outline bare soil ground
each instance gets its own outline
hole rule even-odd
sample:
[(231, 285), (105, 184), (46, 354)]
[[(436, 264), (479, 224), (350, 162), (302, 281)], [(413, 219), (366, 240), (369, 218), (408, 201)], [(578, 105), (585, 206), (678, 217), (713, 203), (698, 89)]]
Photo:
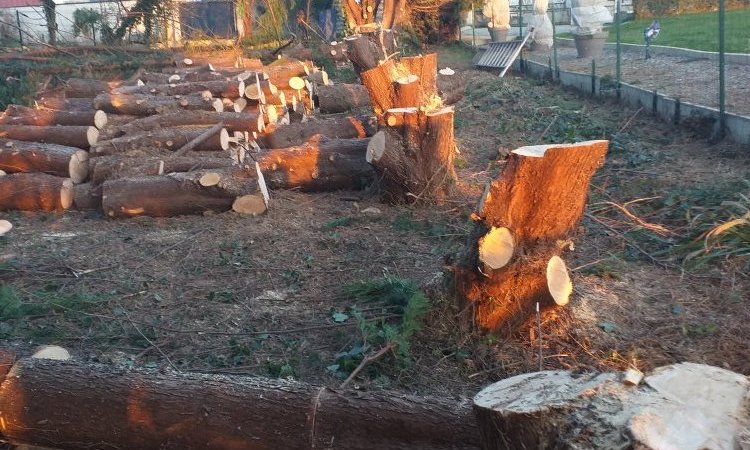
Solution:
[[(646, 115), (615, 104), (592, 102), (554, 86), (512, 76), (503, 79), (470, 69), (468, 56), (461, 48), (441, 48), (441, 64), (457, 68), (469, 83), (466, 97), (457, 106), (459, 194), (438, 208), (381, 205), (375, 192), (344, 192), (317, 194), (273, 191), (270, 213), (255, 219), (228, 214), (160, 219), (109, 220), (92, 214), (68, 212), (62, 215), (2, 213), (16, 228), (0, 241), (0, 339), (24, 352), (41, 343), (63, 344), (77, 357), (128, 366), (287, 377), (336, 387), (343, 376), (332, 368), (337, 354), (355, 349), (362, 337), (349, 308), (355, 303), (344, 291), (348, 283), (391, 276), (431, 285), (465, 243), (470, 214), (485, 182), (498, 174), (508, 150), (527, 144), (609, 138), (613, 141), (606, 165), (597, 174), (572, 258), (575, 297), (569, 307), (542, 314), (542, 367), (581, 370), (621, 369), (631, 364), (643, 369), (677, 361), (703, 362), (750, 374), (750, 316), (747, 266), (725, 263), (688, 273), (669, 249), (697, 234), (696, 219), (714, 206), (748, 192), (750, 160), (748, 149), (730, 143), (708, 144), (690, 130), (676, 130)], [(446, 290), (435, 296), (421, 332), (413, 339), (411, 362), (386, 356), (361, 373), (354, 384), (362, 389), (389, 388), (421, 393), (471, 395), (491, 381), (539, 368), (539, 339), (532, 321), (510, 340), (461, 331), (455, 321), (455, 303)], [(357, 307), (368, 318), (392, 318), (393, 312), (387, 305), (362, 304)], [(661, 236), (628, 217), (612, 204), (623, 205), (645, 223), (660, 224), (670, 231)]]

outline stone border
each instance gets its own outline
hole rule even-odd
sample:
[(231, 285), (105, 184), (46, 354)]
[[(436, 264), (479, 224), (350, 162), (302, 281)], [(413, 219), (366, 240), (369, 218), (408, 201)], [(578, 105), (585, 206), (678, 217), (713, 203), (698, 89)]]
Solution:
[[(647, 90), (627, 83), (621, 83), (620, 92), (620, 102), (635, 108), (643, 108), (666, 122), (678, 125), (699, 118), (711, 121), (715, 126), (718, 122), (719, 116), (718, 109), (682, 101), (651, 90)], [(560, 70), (558, 78), (561, 85), (575, 89), (582, 93), (597, 97), (616, 97), (617, 91), (613, 81), (603, 83), (601, 77), (593, 77), (589, 74), (584, 74)], [(740, 144), (750, 144), (750, 117), (727, 112), (725, 116), (727, 134), (734, 141)], [(549, 66), (538, 62), (518, 59), (514, 62), (513, 69), (524, 74), (539, 78), (551, 78), (551, 70)]]
[[(651, 55), (658, 55), (702, 59), (706, 59), (718, 62), (719, 56), (719, 52), (713, 52), (666, 46), (651, 45), (650, 48)], [(750, 65), (750, 54), (746, 53), (725, 53), (725, 60), (727, 64), (731, 64)], [(624, 43), (621, 43), (621, 49), (624, 51), (645, 53), (645, 45)], [(557, 43), (564, 47), (575, 47), (575, 43), (573, 39), (567, 38), (556, 38)], [(616, 50), (616, 43), (607, 42), (604, 49), (614, 51)]]

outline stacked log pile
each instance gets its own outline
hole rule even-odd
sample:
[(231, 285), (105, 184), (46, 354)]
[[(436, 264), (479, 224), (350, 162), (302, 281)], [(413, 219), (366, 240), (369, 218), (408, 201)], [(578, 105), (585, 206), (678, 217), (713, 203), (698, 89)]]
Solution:
[(57, 211), (68, 209), (100, 209), (107, 217), (164, 216), (229, 211), (255, 215), (265, 212), (269, 202), (268, 188), (313, 191), (362, 188), (374, 180), (374, 173), (365, 158), (370, 137), (375, 133), (374, 119), (364, 116), (314, 117), (319, 88), (326, 87), (335, 100), (348, 92), (346, 86), (336, 92), (326, 73), (308, 62), (285, 58), (264, 67), (256, 64), (249, 68), (221, 68), (208, 64), (197, 66), (184, 63), (163, 73), (138, 72), (128, 80), (119, 83), (69, 78), (56, 95), (39, 98), (34, 108), (12, 105), (0, 116), (0, 170), (9, 175), (0, 178), (0, 210), (15, 209)]

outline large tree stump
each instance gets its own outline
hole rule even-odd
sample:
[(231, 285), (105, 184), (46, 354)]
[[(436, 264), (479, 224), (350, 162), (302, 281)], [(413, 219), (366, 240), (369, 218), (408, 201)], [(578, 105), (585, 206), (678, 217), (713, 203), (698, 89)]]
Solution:
[(375, 119), (367, 116), (350, 117), (327, 118), (319, 120), (311, 120), (306, 122), (270, 127), (258, 138), (266, 147), (278, 149), (302, 144), (315, 135), (319, 134), (328, 138), (346, 139), (371, 137), (377, 131)]
[(350, 111), (357, 108), (368, 107), (372, 107), (367, 89), (363, 85), (357, 84), (336, 84), (334, 85), (320, 86), (316, 88), (317, 94), (317, 103), (322, 114), (331, 114)]
[[(98, 156), (120, 154), (136, 150), (157, 151), (176, 151), (206, 131), (200, 128), (165, 128), (137, 134), (132, 134), (100, 142), (90, 149), (92, 156)], [(229, 134), (225, 128), (196, 146), (193, 150), (198, 151), (223, 151), (229, 149)]]
[(88, 165), (89, 153), (79, 148), (53, 144), (46, 144), (4, 139), (0, 139), (0, 169), (8, 173), (25, 172), (41, 172), (71, 179), (75, 183), (81, 183), (87, 178), (89, 170)]
[(231, 132), (237, 131), (246, 132), (262, 132), (265, 126), (262, 115), (256, 112), (223, 112), (219, 113), (204, 111), (181, 111), (179, 112), (170, 112), (154, 116), (137, 119), (121, 127), (122, 132), (126, 134), (136, 133), (163, 128), (196, 125), (213, 125), (220, 122), (224, 123), (226, 129)]
[(242, 197), (243, 207), (240, 212), (247, 214), (260, 214), (266, 211), (265, 185), (262, 179), (258, 177), (254, 169), (237, 168), (204, 170), (158, 176), (120, 179), (105, 182), (102, 186), (102, 207), (105, 215), (112, 218), (141, 216), (164, 217), (205, 213), (209, 211), (220, 212), (236, 209), (235, 201)]
[(113, 448), (147, 450), (179, 449), (184, 450), (301, 450), (318, 449), (341, 450), (478, 450), (479, 435), (469, 402), (457, 399), (443, 399), (392, 392), (338, 391), (294, 381), (208, 374), (129, 370), (78, 362), (34, 359), (22, 359), (15, 364), (0, 388), (0, 418), (3, 424), (3, 437), (11, 442), (50, 446), (67, 450), (88, 450), (94, 448)]
[(99, 132), (94, 126), (50, 126), (0, 125), (0, 138), (56, 144), (86, 149), (97, 143)]
[(371, 139), (367, 153), (367, 160), (376, 170), (380, 176), (380, 185), (383, 196), (387, 201), (412, 203), (416, 201), (431, 202), (440, 201), (448, 195), (456, 180), (453, 164), (455, 150), (453, 132), (453, 109), (446, 108), (426, 113), (415, 108), (390, 109), (386, 116), (386, 125)]
[(49, 212), (66, 210), (71, 206), (73, 199), (73, 182), (67, 178), (63, 178), (41, 173), (17, 173), (0, 177), (0, 210), (45, 211)]
[(7, 125), (21, 125), (44, 126), (54, 125), (77, 126), (94, 126), (101, 130), (107, 123), (107, 114), (103, 111), (99, 110), (85, 111), (62, 111), (42, 110), (25, 107), (17, 105), (11, 105), (13, 108), (9, 106), (4, 116), (0, 116), (0, 124)]
[(629, 449), (656, 450), (663, 449), (702, 450), (737, 449), (739, 439), (748, 426), (750, 383), (747, 377), (724, 369), (693, 363), (682, 363), (659, 368), (646, 375), (641, 384), (630, 384), (621, 374), (609, 373), (574, 374), (566, 371), (547, 371), (520, 375), (497, 382), (483, 389), (474, 399), (474, 408), (481, 434), (483, 450), (569, 449)]
[(464, 317), (483, 330), (511, 333), (531, 315), (537, 302), (543, 307), (566, 304), (573, 289), (566, 267), (560, 256), (565, 249), (569, 248), (585, 207), (590, 180), (597, 168), (603, 164), (609, 141), (590, 141), (575, 144), (533, 146), (520, 148), (512, 152), (500, 176), (489, 186), (479, 204), (474, 229), (470, 235), (468, 247), (455, 269), (456, 290)]
[(203, 111), (223, 112), (223, 104), (221, 100), (208, 95), (192, 95), (165, 97), (137, 94), (101, 94), (94, 99), (95, 107), (111, 113), (140, 116), (148, 116), (176, 110)]

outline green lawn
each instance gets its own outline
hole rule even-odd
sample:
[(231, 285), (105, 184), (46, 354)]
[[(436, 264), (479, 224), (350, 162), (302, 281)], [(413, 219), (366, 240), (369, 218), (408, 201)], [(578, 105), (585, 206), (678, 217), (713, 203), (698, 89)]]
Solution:
[[(687, 48), (710, 51), (718, 51), (718, 12), (686, 14), (660, 18), (661, 26), (661, 33), (652, 44)], [(750, 53), (750, 8), (746, 9), (726, 11), (725, 35), (726, 52), (745, 53)], [(623, 42), (628, 43), (643, 44), (643, 32), (651, 23), (651, 19), (645, 19), (622, 24), (621, 33)], [(609, 41), (615, 42), (614, 25), (610, 30)]]

